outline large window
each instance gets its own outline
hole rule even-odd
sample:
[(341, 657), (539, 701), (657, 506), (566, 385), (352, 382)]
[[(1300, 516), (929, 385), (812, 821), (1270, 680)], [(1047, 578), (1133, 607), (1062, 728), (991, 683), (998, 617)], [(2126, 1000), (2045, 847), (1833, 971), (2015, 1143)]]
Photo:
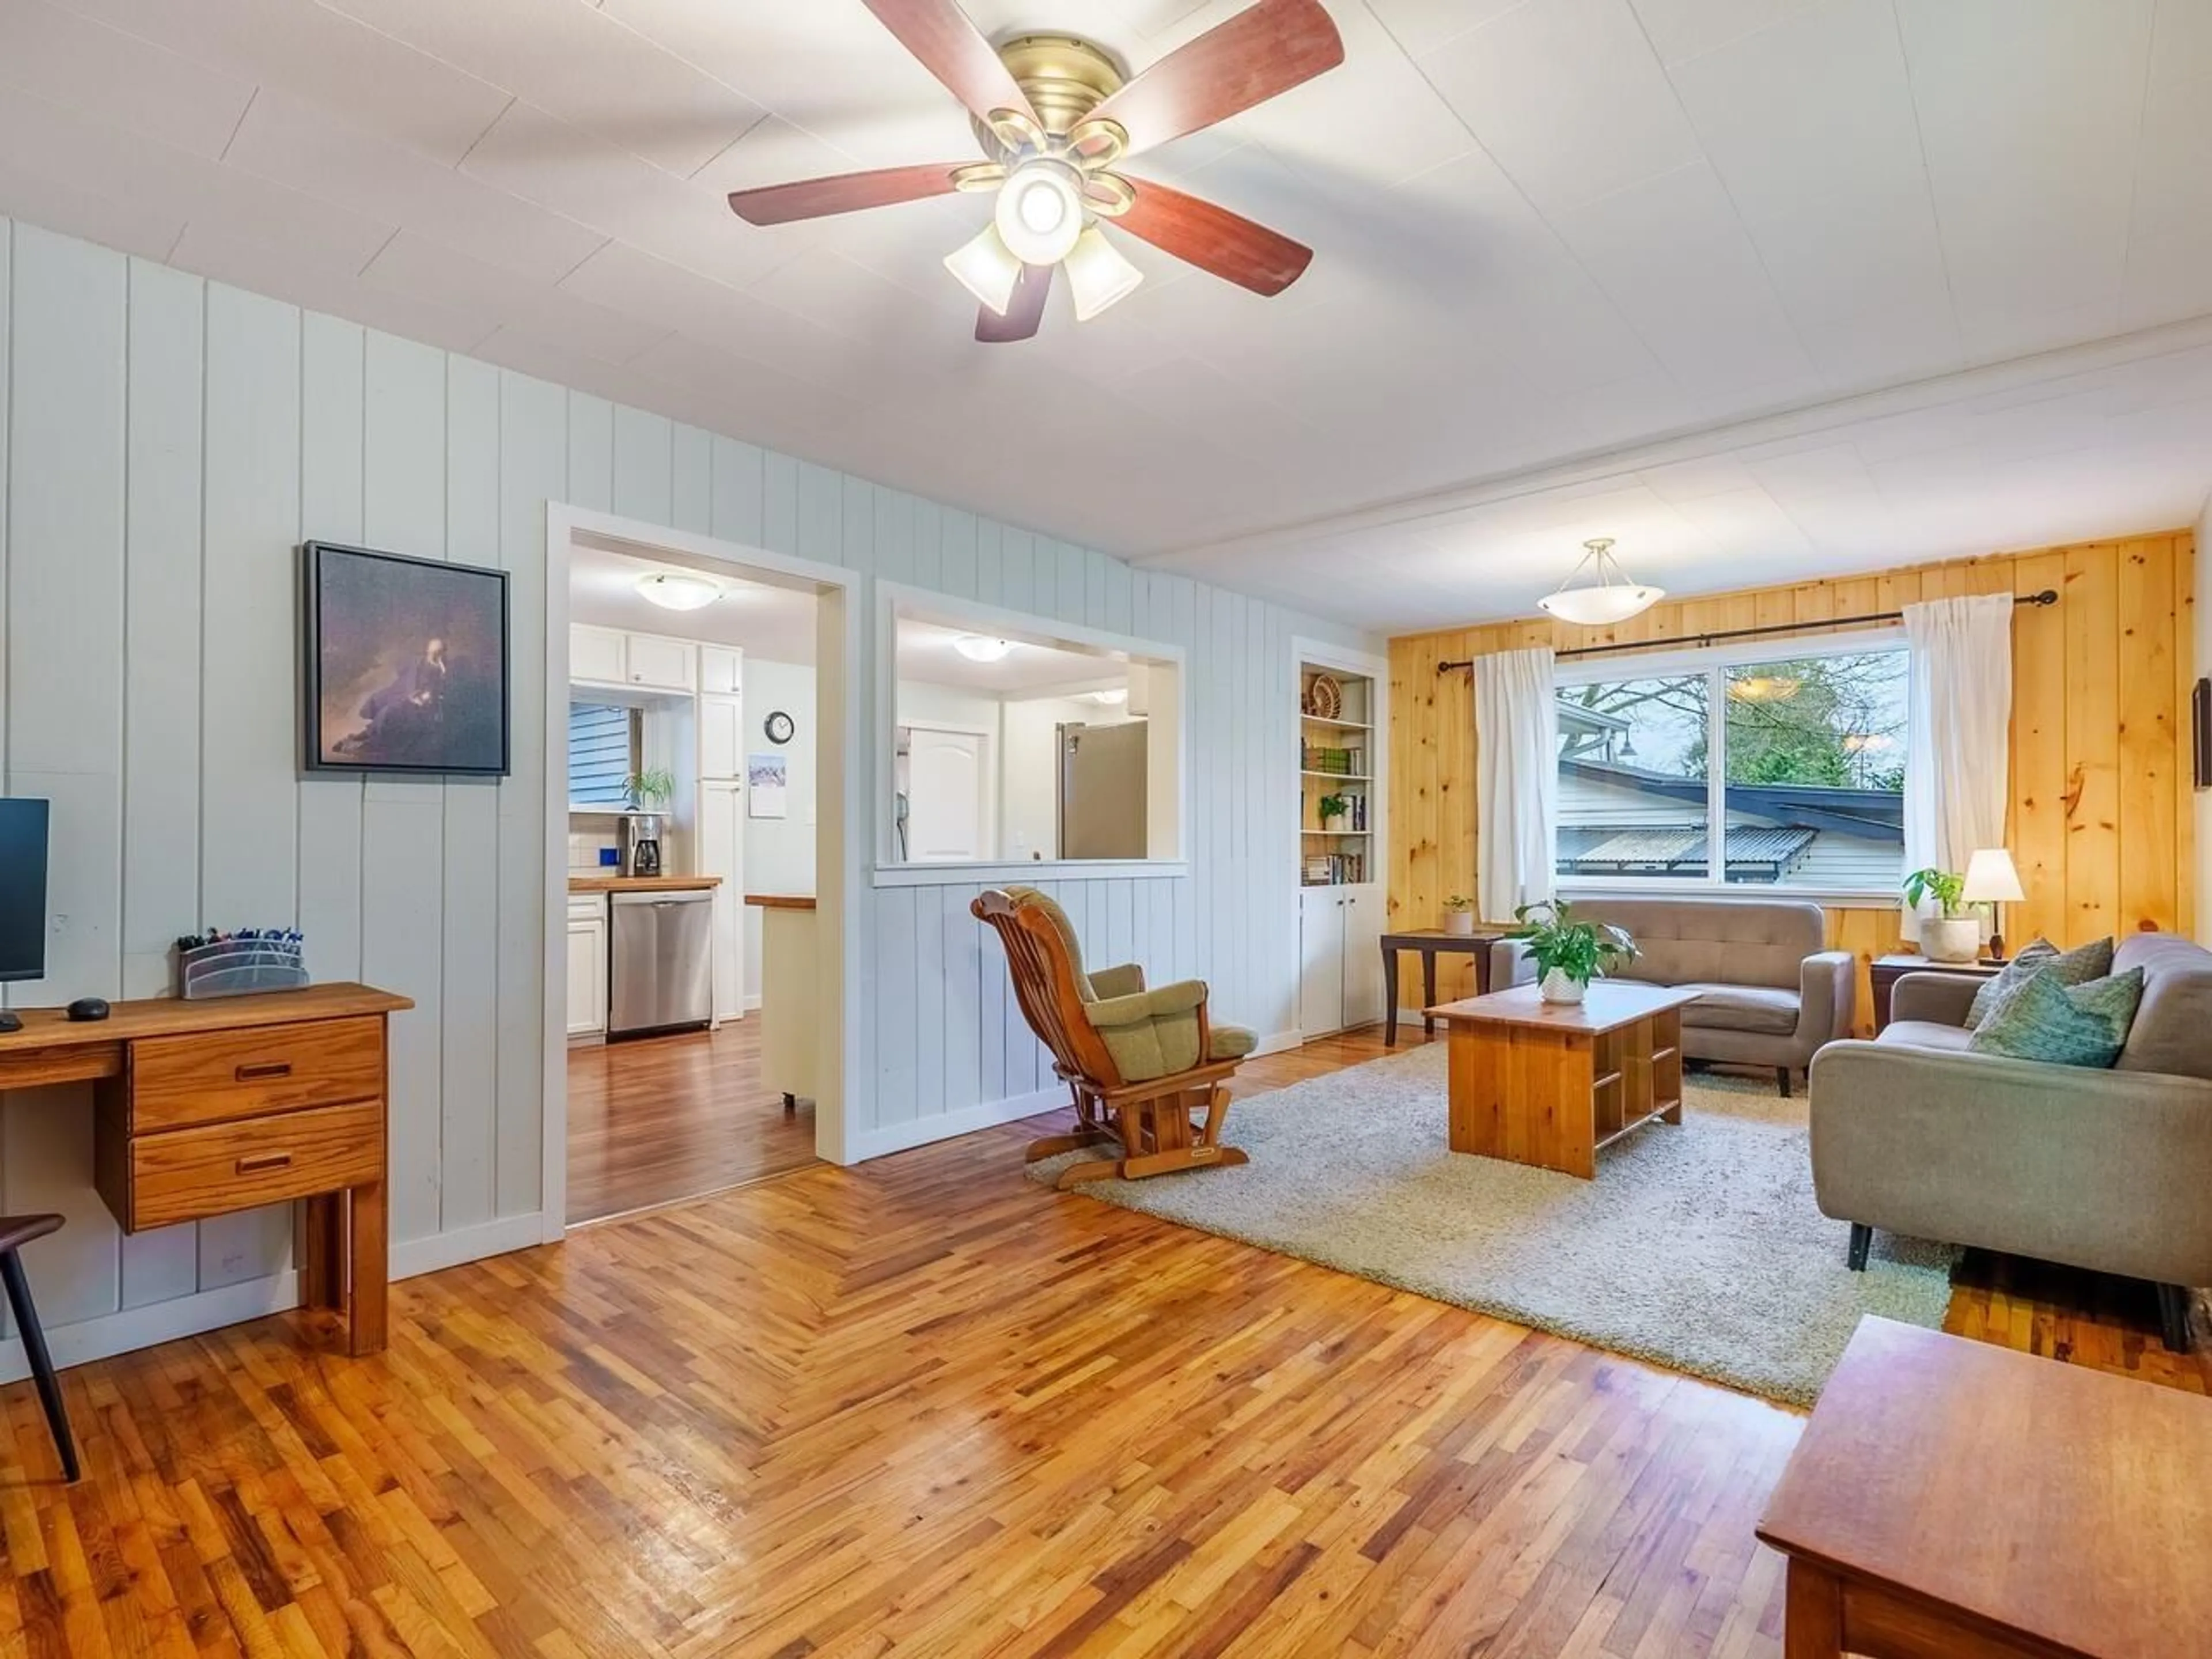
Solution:
[(1705, 653), (1679, 668), (1635, 676), (1564, 665), (1559, 679), (1560, 815), (1556, 866), (1563, 884), (1724, 884), (1850, 893), (1894, 892), (1902, 872), (1902, 799), (1908, 653), (1886, 643), (1876, 648), (1814, 649), (1792, 656)]

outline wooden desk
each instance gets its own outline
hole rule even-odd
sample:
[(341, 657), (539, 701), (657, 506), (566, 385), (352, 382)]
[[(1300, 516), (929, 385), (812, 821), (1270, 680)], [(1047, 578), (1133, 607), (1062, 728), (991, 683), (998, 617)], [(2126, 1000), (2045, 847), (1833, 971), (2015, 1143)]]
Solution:
[(1478, 931), (1470, 934), (1451, 933), (1441, 929), (1419, 929), (1386, 933), (1381, 938), (1386, 1006), (1386, 1047), (1395, 1047), (1397, 1033), (1399, 1002), (1398, 952), (1413, 950), (1420, 954), (1425, 1035), (1434, 1034), (1434, 1019), (1426, 1012), (1436, 1001), (1436, 958), (1439, 952), (1472, 955), (1475, 970), (1477, 994), (1487, 994), (1492, 983), (1492, 945), (1507, 936), (1500, 931)]
[(1680, 1124), (1681, 1114), (1680, 1007), (1695, 1000), (1696, 991), (1599, 980), (1588, 987), (1583, 1003), (1546, 1003), (1533, 983), (1425, 1010), (1448, 1025), (1449, 1141), (1452, 1150), (1551, 1169), (1592, 1180), (1596, 1150), (1656, 1120)]
[(94, 1083), (94, 1186), (127, 1234), (287, 1200), (306, 1200), (299, 1226), (302, 1304), (347, 1313), (349, 1352), (368, 1354), (385, 1346), (386, 1273), (386, 1016), (414, 1006), (410, 999), (356, 984), (330, 984), (295, 991), (196, 1001), (170, 999), (118, 1002), (104, 1022), (69, 1023), (59, 1010), (20, 1010), (24, 1030), (0, 1035), (0, 1091), (74, 1080)]
[(1980, 980), (1994, 979), (2004, 965), (1984, 961), (1967, 963), (1942, 963), (1917, 954), (1899, 952), (1874, 957), (1869, 968), (1875, 1029), (1877, 1034), (1890, 1023), (1893, 991), (1897, 981), (1908, 973), (1938, 973)]
[(1784, 1647), (1788, 1659), (1829, 1659), (1844, 1652), (1900, 1659), (1996, 1659), (2000, 1656), (2100, 1656), (2101, 1659), (2163, 1659), (2205, 1651), (2212, 1626), (2212, 1399), (1870, 1316), (1862, 1321), (1769, 1502), (1757, 1535), (1789, 1557)]

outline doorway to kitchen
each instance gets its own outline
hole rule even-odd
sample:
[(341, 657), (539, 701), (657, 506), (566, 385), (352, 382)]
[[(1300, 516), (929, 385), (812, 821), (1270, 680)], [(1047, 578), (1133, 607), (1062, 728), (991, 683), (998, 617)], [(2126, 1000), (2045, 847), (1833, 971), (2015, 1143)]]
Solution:
[(656, 538), (581, 523), (566, 535), (566, 672), (548, 691), (565, 707), (565, 898), (550, 955), (562, 968), (565, 1218), (572, 1225), (697, 1197), (801, 1167), (817, 1160), (825, 1033), (840, 1026), (822, 1007), (817, 843), (823, 838), (822, 762), (842, 745), (823, 743), (826, 703), (819, 688), (822, 585), (800, 574), (705, 552), (694, 537)]

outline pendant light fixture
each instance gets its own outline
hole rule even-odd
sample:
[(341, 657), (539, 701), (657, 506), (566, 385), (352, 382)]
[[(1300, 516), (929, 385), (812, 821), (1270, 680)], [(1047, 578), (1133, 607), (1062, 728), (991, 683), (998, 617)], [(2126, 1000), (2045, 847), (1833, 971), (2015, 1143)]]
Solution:
[(1585, 553), (1558, 590), (1538, 601), (1540, 608), (1560, 620), (1581, 625), (1596, 626), (1619, 623), (1644, 611), (1665, 596), (1663, 588), (1632, 582), (1610, 551), (1615, 543), (1612, 538), (1595, 538), (1584, 542)]

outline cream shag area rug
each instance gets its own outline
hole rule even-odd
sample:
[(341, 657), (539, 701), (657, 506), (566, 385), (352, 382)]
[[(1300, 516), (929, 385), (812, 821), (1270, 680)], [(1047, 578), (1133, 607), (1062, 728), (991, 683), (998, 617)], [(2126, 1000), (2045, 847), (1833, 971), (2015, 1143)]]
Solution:
[[(1814, 1200), (1805, 1104), (1753, 1082), (1711, 1073), (1689, 1079), (1682, 1127), (1654, 1123), (1601, 1153), (1595, 1182), (1448, 1150), (1444, 1043), (1439, 1042), (1234, 1103), (1224, 1138), (1250, 1152), (1249, 1166), (1083, 1184), (1077, 1193), (1650, 1361), (1790, 1404), (1812, 1404), (1864, 1313), (1938, 1328), (1947, 1310), (1954, 1249), (1879, 1234), (1865, 1273), (1846, 1269), (1847, 1224), (1822, 1217)], [(1049, 1182), (1079, 1152), (1029, 1166), (1032, 1178)]]

